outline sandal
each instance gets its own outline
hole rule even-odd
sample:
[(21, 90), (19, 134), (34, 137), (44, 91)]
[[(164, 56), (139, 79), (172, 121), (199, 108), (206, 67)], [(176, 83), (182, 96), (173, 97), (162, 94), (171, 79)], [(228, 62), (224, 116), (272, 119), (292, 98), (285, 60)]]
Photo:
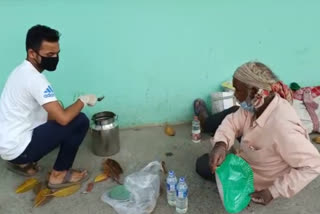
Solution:
[(86, 175), (79, 180), (80, 181), (72, 182), (70, 181), (72, 176), (72, 173), (75, 172), (82, 172), (85, 170), (83, 169), (69, 169), (66, 174), (62, 182), (63, 183), (57, 184), (51, 184), (48, 180), (48, 188), (53, 189), (57, 189), (70, 186), (77, 184), (80, 184), (88, 180), (90, 176), (88, 171)]
[[(16, 164), (10, 163), (12, 162), (7, 162), (7, 169), (17, 174), (27, 177), (31, 177), (38, 173), (40, 171), (40, 167), (38, 166), (37, 162), (29, 163), (26, 165), (22, 167)], [(31, 168), (37, 172), (33, 174), (28, 173), (28, 172)]]
[(195, 100), (194, 100), (193, 104), (194, 110), (194, 114), (197, 116), (199, 116), (202, 111), (205, 111), (207, 115), (208, 113), (207, 107), (205, 101), (199, 98)]

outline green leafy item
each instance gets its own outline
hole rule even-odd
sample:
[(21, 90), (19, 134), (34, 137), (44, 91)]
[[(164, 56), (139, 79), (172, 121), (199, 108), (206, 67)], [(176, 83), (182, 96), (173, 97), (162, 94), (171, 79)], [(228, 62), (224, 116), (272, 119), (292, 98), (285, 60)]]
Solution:
[(229, 154), (221, 165), (217, 168), (216, 173), (216, 179), (220, 197), (222, 201), (227, 212), (232, 213), (236, 213), (240, 212), (247, 207), (251, 200), (250, 194), (254, 192), (254, 179), (253, 172), (249, 164), (243, 159), (233, 154)]

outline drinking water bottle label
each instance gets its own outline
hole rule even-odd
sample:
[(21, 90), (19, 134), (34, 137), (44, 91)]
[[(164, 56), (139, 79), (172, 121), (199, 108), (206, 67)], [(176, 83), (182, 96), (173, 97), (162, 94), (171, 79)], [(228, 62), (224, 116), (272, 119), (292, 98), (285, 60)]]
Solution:
[(187, 198), (188, 192), (189, 191), (177, 191), (177, 197), (180, 198)]
[(201, 139), (201, 135), (200, 130), (198, 133), (194, 133), (193, 131), (192, 136), (192, 140), (195, 142), (199, 142)]
[(171, 191), (175, 191), (176, 189), (174, 184), (167, 184), (167, 190)]
[(201, 130), (199, 129), (195, 129), (197, 130), (192, 130), (192, 134), (200, 134), (201, 132)]

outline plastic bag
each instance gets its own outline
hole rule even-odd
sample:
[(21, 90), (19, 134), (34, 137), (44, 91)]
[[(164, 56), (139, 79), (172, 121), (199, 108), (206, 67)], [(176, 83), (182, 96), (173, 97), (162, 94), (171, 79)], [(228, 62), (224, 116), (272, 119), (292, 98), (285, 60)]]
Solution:
[(227, 212), (232, 213), (236, 213), (240, 212), (247, 207), (251, 200), (250, 194), (254, 192), (254, 181), (253, 172), (250, 166), (246, 161), (239, 157), (233, 154), (229, 154), (221, 165), (217, 168), (216, 173), (216, 178), (217, 186), (219, 191), (220, 197)]
[(150, 163), (141, 170), (137, 172), (133, 173), (126, 177), (124, 183), (124, 187), (130, 192), (130, 196), (129, 200), (123, 201), (119, 200), (115, 200), (109, 197), (109, 191), (105, 192), (101, 197), (102, 201), (109, 204), (115, 209), (118, 214), (147, 214), (151, 213), (154, 209), (156, 205), (157, 199), (159, 197), (160, 185), (160, 173), (162, 169), (161, 162), (155, 161)]

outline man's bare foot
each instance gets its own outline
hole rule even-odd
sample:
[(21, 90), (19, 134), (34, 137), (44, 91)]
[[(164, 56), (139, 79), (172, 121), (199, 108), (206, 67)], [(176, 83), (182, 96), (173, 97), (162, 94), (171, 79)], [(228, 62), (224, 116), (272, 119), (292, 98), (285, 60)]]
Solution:
[(196, 116), (200, 117), (200, 116), (206, 119), (209, 115), (206, 104), (204, 100), (197, 98), (194, 102), (194, 112)]
[(195, 115), (197, 115), (200, 122), (200, 125), (202, 129), (203, 129), (203, 128), (205, 124), (205, 122), (209, 115), (206, 104), (204, 101), (205, 100), (200, 99), (196, 99), (194, 102), (194, 111)]
[[(67, 173), (67, 170), (63, 171), (59, 171), (53, 170), (52, 171), (49, 178), (49, 183), (52, 184), (60, 184), (64, 182), (65, 177)], [(87, 176), (87, 170), (81, 171), (73, 170), (70, 179), (69, 178), (68, 182), (75, 182), (79, 181), (86, 176)]]

